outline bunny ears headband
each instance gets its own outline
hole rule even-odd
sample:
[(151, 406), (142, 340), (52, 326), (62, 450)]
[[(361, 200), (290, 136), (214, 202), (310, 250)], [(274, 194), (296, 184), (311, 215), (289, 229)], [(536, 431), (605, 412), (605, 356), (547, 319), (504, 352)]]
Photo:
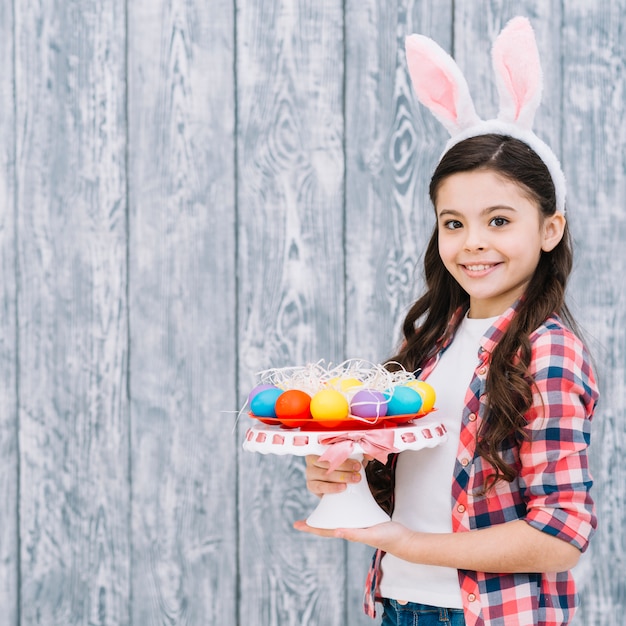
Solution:
[(525, 143), (536, 152), (549, 170), (555, 187), (557, 211), (565, 214), (565, 178), (558, 159), (548, 145), (541, 140), (532, 130), (535, 113), (541, 101), (543, 78), (535, 36), (529, 21), (523, 17), (517, 17), (509, 21), (496, 40), (492, 49), (492, 58), (500, 104), (497, 118), (485, 121), (481, 120), (476, 113), (466, 80), (453, 58), (431, 39), (422, 35), (410, 35), (406, 40), (406, 51), (409, 74), (419, 101), (427, 107), (449, 132), (451, 136), (444, 150), (444, 154), (456, 144), (468, 138), (491, 133), (511, 136)]

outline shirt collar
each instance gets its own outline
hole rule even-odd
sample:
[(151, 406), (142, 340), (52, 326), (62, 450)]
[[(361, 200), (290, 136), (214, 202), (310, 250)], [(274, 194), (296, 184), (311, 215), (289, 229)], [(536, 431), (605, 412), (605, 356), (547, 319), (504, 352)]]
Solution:
[[(520, 306), (521, 299), (519, 299), (511, 306), (495, 321), (482, 338), (480, 344), (479, 353), (487, 355), (491, 354), (504, 334)], [(456, 332), (469, 307), (459, 307), (454, 313), (449, 323), (441, 343), (441, 349), (444, 350), (448, 347), (454, 338)]]

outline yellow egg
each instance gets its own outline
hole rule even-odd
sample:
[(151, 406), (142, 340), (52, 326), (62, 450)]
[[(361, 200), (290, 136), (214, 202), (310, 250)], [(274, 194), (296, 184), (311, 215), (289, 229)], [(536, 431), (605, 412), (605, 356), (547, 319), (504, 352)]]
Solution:
[(347, 398), (340, 392), (334, 389), (325, 389), (316, 393), (311, 400), (310, 409), (311, 415), (313, 419), (319, 422), (321, 426), (331, 428), (338, 425), (347, 418), (349, 411), (349, 404)]
[(361, 381), (355, 378), (349, 378), (340, 380), (340, 391), (345, 392), (356, 387), (360, 387), (364, 384)]
[(426, 382), (417, 380), (406, 382), (405, 386), (413, 388), (419, 393), (422, 398), (422, 406), (420, 410), (420, 414), (428, 413), (433, 409), (436, 399), (436, 394), (434, 388)]
[(349, 378), (343, 379), (339, 377), (335, 377), (327, 381), (327, 386), (332, 387), (341, 391), (341, 392), (345, 392), (349, 390), (363, 385), (362, 381), (355, 378)]

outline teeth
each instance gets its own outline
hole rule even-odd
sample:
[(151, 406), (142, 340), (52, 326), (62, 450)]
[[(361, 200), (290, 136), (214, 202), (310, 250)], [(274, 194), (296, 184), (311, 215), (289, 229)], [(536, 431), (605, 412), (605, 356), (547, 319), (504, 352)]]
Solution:
[(483, 271), (493, 266), (489, 265), (484, 265), (480, 264), (482, 265), (470, 265), (466, 266), (469, 271)]

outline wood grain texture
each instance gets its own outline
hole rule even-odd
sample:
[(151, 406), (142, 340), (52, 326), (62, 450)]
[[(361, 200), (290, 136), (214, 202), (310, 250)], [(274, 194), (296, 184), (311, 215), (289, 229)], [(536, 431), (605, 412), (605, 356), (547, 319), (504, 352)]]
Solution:
[(132, 466), (132, 519), (133, 539), (131, 623), (136, 624), (236, 624), (236, 447), (233, 429), (236, 400), (235, 296), (234, 57), (234, 7), (232, 2), (136, 0), (129, 4), (129, 93), (130, 283)]
[(421, 264), (423, 252), (432, 230), (434, 220), (427, 189), (430, 176), (446, 139), (445, 130), (415, 100), (406, 69), (404, 39), (410, 33), (419, 32), (432, 37), (445, 48), (450, 48), (451, 2), (407, 1), (388, 3), (347, 3), (347, 26), (346, 152), (347, 156), (346, 223), (347, 325), (347, 353), (377, 362), (393, 354), (400, 338), (399, 328), (409, 306), (421, 291)]
[(601, 394), (592, 432), (592, 470), (595, 481), (594, 496), (598, 509), (599, 529), (577, 571), (582, 604), (575, 621), (576, 626), (601, 626), (612, 623), (623, 623), (626, 603), (626, 564), (623, 557), (625, 544), (624, 519), (626, 512), (626, 474), (623, 461), (626, 437), (626, 307), (624, 239), (626, 235), (626, 173), (624, 107), (626, 100), (626, 42), (624, 38), (626, 2), (620, 0), (615, 2), (568, 2), (564, 3), (563, 36), (564, 62), (563, 159), (569, 194), (568, 208), (570, 224), (575, 242), (575, 263), (570, 292), (575, 314), (582, 325), (595, 359)]
[[(445, 131), (424, 108), (418, 104), (409, 81), (404, 52), (404, 40), (407, 35), (418, 32), (431, 36), (445, 48), (450, 49), (452, 2), (423, 1), (386, 2), (348, 2), (346, 8), (346, 260), (347, 310), (346, 338), (347, 355), (382, 362), (393, 354), (400, 339), (399, 328), (408, 308), (422, 289), (422, 257), (434, 223), (432, 208), (428, 195), (428, 182), (445, 141)], [(350, 624), (368, 624), (372, 621), (363, 614), (362, 604), (364, 579), (372, 553), (371, 548), (350, 544), (348, 556)]]
[(18, 626), (19, 581), (18, 483), (19, 479), (18, 450), (16, 369), (17, 351), (16, 300), (15, 177), (15, 148), (14, 51), (14, 20), (12, 3), (1, 3), (0, 8), (0, 110), (3, 114), (0, 118), (0, 382), (0, 501), (2, 505), (0, 509), (0, 606), (2, 610), (2, 620), (9, 626)]
[(15, 3), (19, 287), (18, 292), (19, 328), (20, 451), (21, 621), (28, 624), (128, 624), (129, 555), (128, 418), (126, 383), (127, 370), (125, 176), (125, 23), (123, 2), (37, 2), (26, 0)]
[[(238, 150), (239, 318), (239, 350), (241, 402), (255, 383), (255, 372), (273, 366), (303, 365), (321, 358), (336, 363), (343, 358), (344, 319), (343, 196), (343, 18), (341, 1), (245, 1), (238, 3), (237, 36)], [(269, 626), (345, 624), (345, 545), (296, 533), (290, 524), (311, 512), (315, 498), (306, 492), (301, 458), (265, 456), (244, 452), (239, 459), (240, 588), (240, 623)], [(249, 418), (242, 417), (239, 433), (241, 442)]]
[(255, 382), (255, 373), (268, 367), (358, 357), (380, 362), (393, 351), (406, 310), (422, 290), (422, 256), (434, 221), (426, 188), (447, 134), (413, 96), (405, 66), (404, 37), (413, 31), (429, 35), (454, 54), (464, 71), (482, 117), (497, 112), (489, 48), (503, 25), (516, 14), (528, 15), (535, 29), (546, 79), (535, 127), (561, 157), (568, 180), (568, 218), (575, 240), (576, 263), (568, 295), (596, 360), (602, 394), (593, 429), (592, 462), (600, 527), (576, 571), (582, 603), (573, 626), (622, 624), (626, 597), (623, 520), (626, 513), (626, 427), (626, 254), (626, 126), (623, 121), (626, 96), (626, 1), (462, 0), (208, 0), (17, 0), (0, 4), (0, 602), (3, 625), (160, 625), (365, 626), (373, 623), (362, 614), (362, 590), (372, 549), (295, 533), (291, 522), (307, 515), (317, 502), (305, 489), (302, 459), (264, 456), (240, 451), (248, 417), (234, 414)]

